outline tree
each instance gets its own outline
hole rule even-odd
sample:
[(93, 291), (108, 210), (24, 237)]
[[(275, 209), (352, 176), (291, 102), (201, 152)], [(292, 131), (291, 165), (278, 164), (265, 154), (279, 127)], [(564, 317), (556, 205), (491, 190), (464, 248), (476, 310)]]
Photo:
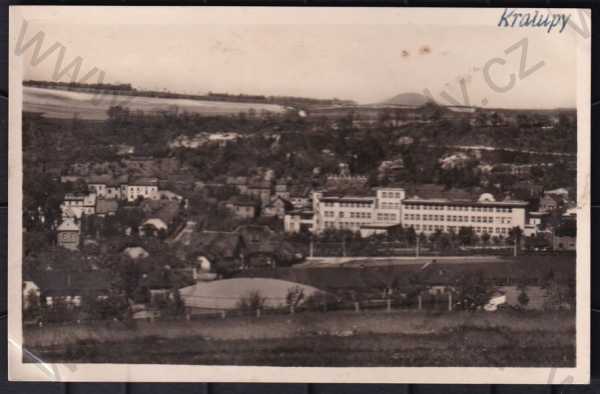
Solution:
[(530, 299), (529, 298), (525, 290), (525, 288), (523, 288), (520, 293), (518, 297), (518, 301), (519, 303), (522, 307), (526, 307), (528, 304)]
[(38, 293), (32, 288), (27, 294), (25, 303), (26, 307), (23, 311), (23, 315), (24, 319), (37, 321), (37, 320), (41, 319), (42, 315), (42, 307)]
[(457, 287), (458, 294), (457, 301), (462, 308), (466, 310), (475, 310), (488, 303), (492, 292), (486, 283), (482, 272), (478, 272), (474, 273), (465, 274), (458, 282)]
[(459, 231), (458, 236), (462, 245), (471, 245), (474, 243), (475, 239), (476, 236), (473, 228), (471, 227), (460, 227)]
[(484, 232), (481, 236), (481, 240), (485, 246), (486, 245), (489, 243), (489, 242), (491, 238), (490, 234), (486, 232)]

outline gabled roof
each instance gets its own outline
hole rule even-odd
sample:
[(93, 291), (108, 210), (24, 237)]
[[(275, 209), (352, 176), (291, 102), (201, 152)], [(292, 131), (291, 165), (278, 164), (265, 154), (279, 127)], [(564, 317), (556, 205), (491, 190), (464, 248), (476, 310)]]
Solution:
[(129, 179), (128, 175), (123, 175), (116, 177), (109, 174), (105, 174), (101, 175), (91, 175), (86, 178), (86, 184), (103, 184), (107, 186), (118, 186), (122, 184), (127, 184)]
[(96, 203), (96, 214), (104, 214), (113, 213), (117, 211), (118, 209), (118, 203), (116, 200), (106, 199), (98, 199)]
[(245, 247), (244, 242), (240, 234), (231, 232), (207, 231), (192, 233), (192, 235), (186, 240), (188, 254), (197, 255), (206, 255), (209, 259), (230, 258), (235, 258), (239, 257), (239, 251)]
[(248, 197), (244, 196), (233, 196), (228, 200), (227, 199), (226, 204), (230, 204), (240, 206), (248, 206), (257, 207), (259, 204), (255, 201)]
[(62, 223), (58, 226), (57, 231), (60, 232), (66, 232), (70, 231), (75, 232), (79, 232), (80, 230), (80, 226), (79, 224), (75, 222), (74, 218), (65, 218)]
[(145, 218), (146, 220), (155, 219), (159, 219), (167, 225), (171, 224), (178, 214), (180, 209), (180, 202), (172, 200), (152, 200), (146, 199), (141, 202), (140, 206), (145, 213), (146, 213)]
[(33, 273), (30, 279), (39, 287), (42, 294), (58, 296), (63, 295), (75, 295), (87, 292), (109, 291), (113, 275), (109, 271), (96, 270), (94, 271), (48, 271)]

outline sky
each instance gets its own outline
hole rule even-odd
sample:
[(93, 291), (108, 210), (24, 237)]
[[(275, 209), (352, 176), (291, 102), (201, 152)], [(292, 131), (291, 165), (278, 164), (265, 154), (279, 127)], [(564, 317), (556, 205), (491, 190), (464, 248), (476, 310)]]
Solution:
[[(156, 23), (115, 24), (95, 23), (57, 23), (42, 21), (28, 23), (24, 37), (26, 42), (40, 30), (44, 35), (43, 51), (57, 41), (65, 48), (63, 67), (79, 55), (83, 60), (79, 78), (94, 67), (105, 71), (105, 83), (131, 83), (135, 88), (198, 94), (217, 92), (350, 99), (362, 104), (379, 102), (400, 93), (429, 91), (437, 102), (451, 104), (440, 95), (445, 91), (463, 105), (511, 108), (548, 108), (576, 106), (576, 60), (573, 34), (549, 34), (542, 30), (500, 29), (493, 24), (486, 26), (469, 26), (417, 25), (413, 23), (355, 25), (305, 21), (301, 24), (196, 24), (192, 22), (164, 24)], [(24, 79), (52, 80), (58, 57), (58, 50), (36, 65), (30, 63), (33, 46), (24, 52)], [(526, 67), (530, 68), (542, 60), (544, 65), (524, 78), (519, 78), (519, 69), (523, 54), (521, 47), (507, 54), (505, 50), (526, 37), (528, 44)], [(485, 79), (483, 71), (486, 62), (499, 57), (506, 63), (493, 63), (488, 73), (493, 83), (504, 87), (514, 73), (515, 85), (506, 92), (496, 92)], [(462, 82), (469, 100), (463, 97), (460, 87)], [(68, 82), (71, 76), (67, 75), (60, 79)], [(88, 82), (98, 82), (96, 75)]]

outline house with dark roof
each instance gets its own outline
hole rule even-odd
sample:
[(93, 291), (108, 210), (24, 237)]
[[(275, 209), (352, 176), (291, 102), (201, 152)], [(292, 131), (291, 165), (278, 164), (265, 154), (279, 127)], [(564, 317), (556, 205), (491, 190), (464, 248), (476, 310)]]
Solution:
[(261, 201), (261, 204), (264, 205), (268, 204), (271, 198), (271, 182), (266, 180), (259, 179), (255, 179), (250, 182), (245, 193), (250, 196), (254, 197)]
[(224, 203), (225, 207), (228, 209), (236, 216), (243, 219), (251, 219), (257, 216), (259, 205), (256, 201), (243, 196), (234, 196)]
[(280, 219), (283, 219), (287, 211), (291, 211), (294, 207), (291, 202), (285, 199), (280, 196), (277, 196), (271, 200), (268, 204), (264, 206), (262, 211), (262, 215), (268, 217), (276, 217)]
[(210, 263), (212, 267), (216, 267), (217, 270), (235, 270), (243, 267), (246, 250), (246, 245), (243, 238), (239, 233), (233, 232), (210, 231), (194, 232), (184, 240), (183, 244), (186, 257), (189, 261), (197, 261), (199, 257), (205, 257)]
[(245, 246), (245, 265), (251, 267), (268, 266), (272, 267), (276, 266), (279, 262), (292, 260), (295, 255), (295, 251), (290, 244), (286, 243), (282, 236), (267, 226), (263, 225), (241, 225), (233, 231), (241, 236)]
[(562, 199), (558, 195), (550, 194), (544, 194), (539, 201), (539, 211), (544, 212), (550, 212), (554, 211), (559, 208), (562, 204)]
[(150, 200), (148, 201), (143, 201), (141, 205), (142, 210), (146, 213), (145, 219), (140, 228), (140, 232), (142, 232), (149, 227), (153, 227), (157, 231), (163, 230), (169, 232), (177, 226), (177, 219), (179, 216), (180, 208), (180, 204), (178, 201), (164, 200)]
[(109, 294), (113, 275), (108, 271), (102, 271), (97, 270), (93, 271), (46, 271), (32, 274), (30, 279), (39, 288), (40, 300), (50, 306), (57, 302), (57, 298), (69, 305), (80, 306), (86, 297), (102, 298)]
[(107, 199), (96, 199), (96, 215), (102, 217), (111, 216), (115, 215), (117, 211), (119, 206), (117, 200)]

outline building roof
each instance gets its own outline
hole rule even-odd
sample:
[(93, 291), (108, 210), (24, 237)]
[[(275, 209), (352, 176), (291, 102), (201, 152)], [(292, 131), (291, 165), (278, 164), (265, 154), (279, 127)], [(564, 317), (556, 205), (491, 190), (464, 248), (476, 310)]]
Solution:
[(86, 178), (86, 182), (89, 186), (89, 184), (103, 184), (107, 186), (113, 186), (111, 187), (119, 186), (123, 184), (127, 184), (129, 179), (128, 175), (123, 175), (115, 177), (115, 176), (108, 174), (104, 174), (102, 175), (91, 175)]
[(277, 196), (271, 200), (265, 207), (267, 208), (272, 207), (274, 207), (277, 202), (280, 201), (282, 202), (285, 210), (289, 210), (293, 209), (293, 204), (289, 201), (285, 199), (280, 196)]
[(246, 196), (233, 196), (227, 200), (225, 204), (230, 204), (240, 206), (246, 206), (257, 207), (258, 203), (255, 201)]
[(115, 213), (118, 209), (118, 203), (116, 200), (106, 199), (98, 199), (96, 202), (96, 214), (104, 214)]
[(240, 234), (232, 232), (208, 231), (194, 233), (183, 242), (186, 242), (188, 254), (197, 255), (205, 255), (209, 260), (222, 258), (238, 258), (240, 250), (244, 248), (245, 244)]
[(93, 271), (45, 271), (32, 274), (31, 280), (40, 288), (41, 293), (45, 296), (79, 295), (86, 292), (106, 292), (110, 289), (111, 281), (113, 276), (110, 272), (101, 270), (95, 270)]
[(148, 219), (161, 219), (164, 223), (168, 225), (172, 223), (179, 213), (179, 202), (173, 201), (163, 200), (164, 204), (160, 208), (149, 215)]
[(337, 202), (351, 202), (370, 203), (374, 203), (376, 198), (375, 196), (368, 196), (352, 195), (354, 194), (348, 195), (343, 195), (331, 193), (328, 193), (323, 195), (323, 197), (319, 200), (330, 202), (336, 201)]
[(80, 225), (73, 219), (75, 218), (65, 218), (62, 223), (58, 226), (57, 231), (60, 232), (79, 232), (80, 230)]
[(158, 180), (157, 178), (143, 177), (138, 177), (140, 178), (135, 178), (131, 180), (130, 179), (129, 186), (157, 186), (158, 184)]
[(227, 178), (226, 183), (232, 185), (246, 185), (248, 182), (248, 178), (243, 176), (234, 177), (230, 176), (228, 177)]
[(252, 180), (248, 185), (249, 190), (250, 189), (271, 189), (271, 182), (266, 180)]

